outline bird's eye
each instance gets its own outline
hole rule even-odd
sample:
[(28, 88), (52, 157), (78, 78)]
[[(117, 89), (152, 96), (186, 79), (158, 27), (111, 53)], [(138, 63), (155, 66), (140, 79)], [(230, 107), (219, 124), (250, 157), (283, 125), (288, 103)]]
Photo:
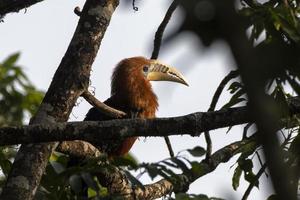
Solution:
[(148, 66), (144, 66), (143, 68), (143, 72), (147, 73), (149, 68)]

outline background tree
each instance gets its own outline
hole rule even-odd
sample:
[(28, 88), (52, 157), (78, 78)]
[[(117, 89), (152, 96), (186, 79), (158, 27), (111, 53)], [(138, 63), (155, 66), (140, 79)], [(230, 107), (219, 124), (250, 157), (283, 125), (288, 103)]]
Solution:
[[(209, 199), (205, 194), (186, 194), (189, 185), (206, 174), (213, 172), (220, 163), (226, 162), (239, 153), (232, 180), (233, 189), (238, 189), (242, 174), (249, 185), (242, 199), (247, 199), (253, 187), (258, 187), (260, 177), (264, 174), (270, 174), (276, 195), (270, 198), (287, 199), (296, 199), (298, 183), (298, 128), (299, 98), (292, 95), (299, 93), (299, 49), (298, 44), (299, 36), (298, 1), (268, 1), (264, 3), (253, 1), (242, 1), (238, 11), (235, 10), (233, 1), (174, 1), (167, 12), (166, 16), (157, 32), (153, 57), (157, 57), (164, 29), (178, 3), (185, 12), (185, 17), (181, 27), (166, 40), (171, 43), (175, 36), (184, 31), (190, 31), (199, 37), (203, 44), (208, 46), (218, 39), (224, 40), (229, 46), (237, 65), (238, 71), (233, 71), (224, 78), (217, 89), (207, 113), (198, 113), (175, 118), (148, 120), (128, 120), (93, 123), (88, 122), (56, 124), (66, 121), (77, 99), (81, 95), (95, 104), (100, 104), (94, 99), (88, 99), (87, 94), (90, 67), (99, 47), (114, 8), (118, 5), (118, 1), (103, 1), (99, 2), (91, 0), (86, 2), (82, 12), (76, 11), (81, 17), (75, 34), (40, 107), (31, 123), (40, 125), (23, 126), (19, 128), (11, 127), (0, 129), (2, 144), (26, 144), (36, 142), (46, 142), (70, 140), (119, 139), (118, 133), (122, 132), (125, 138), (137, 133), (141, 136), (160, 136), (188, 134), (192, 136), (198, 136), (204, 131), (207, 148), (196, 146), (186, 150), (192, 157), (183, 156), (181, 151), (173, 156), (170, 149), (170, 158), (152, 163), (138, 163), (130, 156), (107, 162), (107, 157), (85, 142), (69, 143), (63, 142), (51, 156), (49, 164), (45, 167), (50, 154), (57, 144), (52, 143), (40, 145), (24, 145), (20, 150), (2, 195), (2, 199), (33, 199), (33, 192), (38, 188), (36, 197), (42, 199), (68, 199), (89, 197), (97, 199), (106, 198), (153, 199), (175, 192), (177, 194), (167, 198), (186, 199)], [(231, 127), (240, 124), (246, 124), (240, 140), (226, 145), (213, 153), (209, 130), (224, 127)], [(148, 185), (144, 185), (130, 173), (137, 170), (142, 170), (142, 174), (147, 173), (152, 179), (159, 177), (161, 181)], [(0, 15), (15, 11), (32, 4), (19, 4), (3, 1), (0, 5)], [(219, 111), (214, 112), (222, 90), (227, 87), (233, 96)], [(253, 171), (253, 157), (259, 158), (261, 168), (257, 173)], [(106, 126), (110, 126), (115, 131), (108, 135), (101, 134)], [(12, 115), (22, 120), (23, 109)], [(3, 63), (14, 65), (14, 56)], [(10, 170), (3, 163), (2, 169), (5, 175)], [(3, 156), (6, 163), (12, 158)], [(35, 95), (35, 102), (39, 102), (39, 95)], [(262, 151), (267, 159), (260, 159)], [(248, 106), (232, 108), (240, 104)], [(90, 22), (91, 27), (83, 25)], [(15, 75), (12, 80), (19, 80)], [(110, 114), (115, 111), (104, 111)], [(240, 75), (242, 81), (236, 78)], [(123, 132), (125, 126), (128, 132)], [(247, 37), (247, 30), (251, 32)], [(14, 84), (9, 82), (10, 88)], [(102, 37), (93, 37), (100, 34)], [(93, 46), (98, 48), (88, 48)], [(269, 172), (264, 172), (268, 168)]]

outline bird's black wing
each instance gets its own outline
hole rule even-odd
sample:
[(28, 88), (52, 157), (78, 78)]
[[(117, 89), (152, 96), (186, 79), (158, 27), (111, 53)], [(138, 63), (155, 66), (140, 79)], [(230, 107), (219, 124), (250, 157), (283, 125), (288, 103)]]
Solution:
[[(86, 115), (84, 121), (102, 121), (116, 119), (112, 117), (106, 114), (105, 114), (98, 109), (99, 108), (94, 107), (90, 109)], [(120, 107), (117, 103), (113, 97), (112, 97), (103, 102), (107, 105), (113, 108), (120, 110)]]
[[(124, 140), (104, 141), (95, 141), (91, 142), (92, 144), (98, 148), (101, 152), (105, 152), (106, 153), (110, 156), (112, 156), (116, 155), (117, 156), (122, 155), (125, 153), (123, 151), (128, 152), (128, 148), (129, 150), (136, 139), (135, 137), (131, 138), (128, 138)], [(134, 109), (126, 107), (125, 102), (120, 102), (119, 99), (112, 96), (104, 102), (107, 105), (111, 107), (122, 111), (126, 113), (127, 115), (123, 118), (134, 118), (138, 117), (139, 113), (138, 109)], [(105, 114), (95, 107), (92, 107), (88, 112), (85, 117), (84, 121), (102, 121), (116, 119), (112, 117)]]
[[(111, 107), (124, 112), (127, 114), (124, 118), (138, 118), (140, 113), (141, 113), (141, 110), (136, 108), (128, 107), (126, 103), (121, 101), (117, 98), (114, 96), (113, 96), (103, 102), (107, 105)], [(86, 115), (84, 121), (102, 121), (116, 119), (100, 111), (98, 108), (94, 107), (90, 109)]]

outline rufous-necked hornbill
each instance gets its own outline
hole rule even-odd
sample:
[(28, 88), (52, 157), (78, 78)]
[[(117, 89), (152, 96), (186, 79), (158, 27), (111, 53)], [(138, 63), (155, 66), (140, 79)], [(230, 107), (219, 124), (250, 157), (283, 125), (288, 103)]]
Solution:
[[(141, 57), (133, 57), (122, 60), (115, 68), (112, 75), (111, 84), (111, 97), (107, 99), (104, 103), (109, 106), (127, 113), (126, 118), (155, 118), (155, 113), (158, 107), (157, 97), (154, 93), (151, 86), (150, 81), (168, 81), (177, 82), (188, 86), (188, 85), (181, 73), (173, 67), (165, 65), (156, 60), (152, 60)], [(109, 157), (121, 156), (129, 152), (137, 137), (132, 137), (120, 142), (110, 142), (104, 141), (96, 145), (101, 151), (107, 153)], [(95, 107), (94, 107), (89, 110), (84, 121), (95, 121), (110, 120), (113, 118), (104, 114)]]

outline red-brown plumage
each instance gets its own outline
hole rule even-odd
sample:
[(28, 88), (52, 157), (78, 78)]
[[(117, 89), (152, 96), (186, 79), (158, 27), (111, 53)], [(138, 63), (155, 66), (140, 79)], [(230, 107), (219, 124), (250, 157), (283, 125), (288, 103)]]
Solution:
[[(114, 70), (112, 77), (111, 84), (111, 97), (104, 102), (108, 105), (112, 107), (123, 111), (127, 113), (127, 118), (154, 118), (158, 105), (157, 98), (152, 89), (150, 82), (148, 81), (143, 73), (143, 67), (149, 65), (150, 61), (142, 57), (136, 57), (123, 60), (118, 64)], [(105, 152), (110, 156), (120, 156), (128, 153), (137, 138), (133, 136), (132, 138), (128, 138), (121, 142), (117, 141), (108, 142), (106, 141), (97, 145), (101, 150)], [(85, 121), (92, 121), (109, 120), (113, 118), (106, 116), (100, 112), (97, 108), (92, 108), (87, 114)]]

